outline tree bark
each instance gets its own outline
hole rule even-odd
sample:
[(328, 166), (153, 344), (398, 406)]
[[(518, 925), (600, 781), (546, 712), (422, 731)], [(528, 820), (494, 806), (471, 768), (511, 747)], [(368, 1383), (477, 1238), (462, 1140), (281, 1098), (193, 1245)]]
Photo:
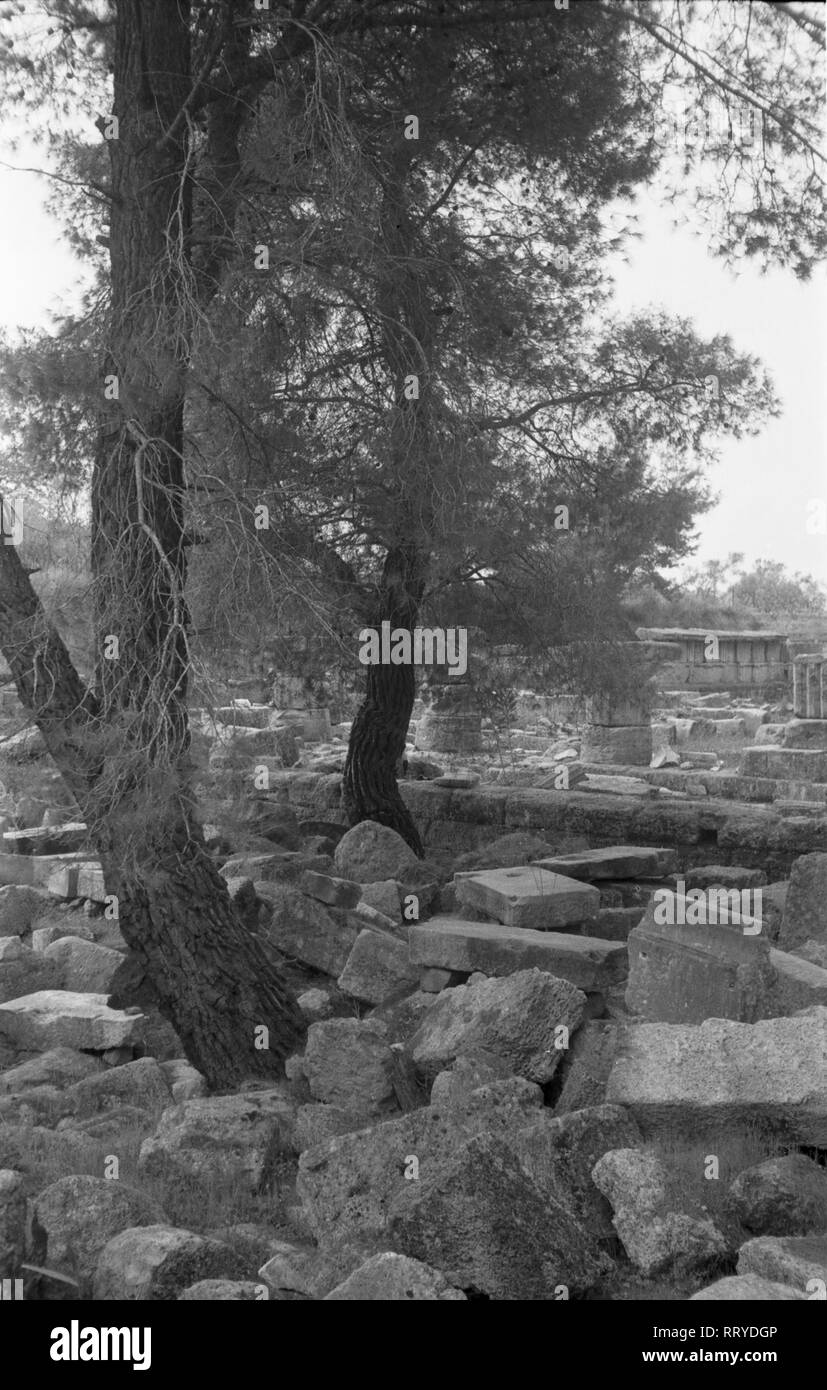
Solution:
[[(398, 832), (420, 857), (424, 857), (424, 849), (417, 829), (399, 791), (396, 770), (404, 749), (415, 696), (415, 674), (412, 665), (378, 665), (367, 667), (367, 692), (351, 729), (343, 780), (343, 801), (351, 826), (365, 819), (376, 821)], [(389, 621), (392, 628), (412, 628), (415, 624), (424, 581), (419, 556), (400, 549), (388, 553), (383, 570), (376, 627), (380, 629), (382, 621)]]
[(144, 967), (164, 1014), (179, 1035), (189, 1058), (214, 1087), (232, 1086), (250, 1075), (277, 1075), (304, 1031), (302, 1016), (261, 943), (245, 929), (205, 848), (189, 784), (187, 685), (189, 664), (184, 507), (183, 417), (192, 304), (190, 228), (191, 183), (188, 123), (181, 115), (192, 86), (188, 0), (117, 0), (114, 66), (114, 113), (119, 125), (110, 143), (113, 199), (110, 234), (112, 310), (102, 386), (103, 407), (92, 487), (92, 560), (97, 643), (96, 691), (87, 693), (60, 640), (50, 627), (18, 557), (3, 546), (0, 644), (11, 666), (21, 699), (32, 711), (58, 767), (78, 800), (118, 909), (122, 933)]

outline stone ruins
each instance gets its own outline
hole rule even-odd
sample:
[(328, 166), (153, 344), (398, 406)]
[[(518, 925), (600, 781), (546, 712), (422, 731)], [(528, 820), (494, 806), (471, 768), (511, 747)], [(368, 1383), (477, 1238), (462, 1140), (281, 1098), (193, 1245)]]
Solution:
[[(209, 1095), (128, 952), (103, 875), (52, 767), (9, 687), (3, 693), (0, 889), (0, 1273), (5, 1298), (128, 1300), (556, 1300), (574, 1299), (825, 1300), (827, 1278), (827, 653), (786, 651), (776, 633), (720, 633), (716, 688), (698, 678), (697, 633), (651, 630), (639, 634), (661, 665), (637, 700), (593, 699), (580, 714), (562, 697), (522, 691), (506, 735), (481, 718), (466, 680), (443, 681), (414, 712), (399, 786), (427, 846), (421, 861), (394, 831), (369, 821), (348, 829), (339, 802), (348, 728), (325, 709), (234, 701), (193, 715), (206, 839), (246, 925), (277, 957), (309, 1023), (305, 1049), (288, 1061), (283, 1084)], [(707, 894), (721, 904), (714, 914), (697, 911)]]

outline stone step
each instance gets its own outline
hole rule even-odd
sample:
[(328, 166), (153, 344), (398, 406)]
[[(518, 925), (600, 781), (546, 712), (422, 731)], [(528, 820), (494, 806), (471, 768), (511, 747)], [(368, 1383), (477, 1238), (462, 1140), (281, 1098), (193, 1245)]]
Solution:
[(574, 879), (533, 866), (520, 866), (512, 868), (465, 872), (454, 875), (457, 903), (477, 909), (508, 926), (547, 930), (579, 924), (596, 916), (600, 906), (600, 895), (597, 889)]
[(411, 926), (409, 936), (410, 959), (415, 965), (468, 973), (480, 971), (490, 976), (504, 976), (535, 967), (575, 985), (586, 993), (604, 992), (624, 976), (627, 958), (625, 943), (570, 934), (475, 922), (444, 916)]
[(538, 867), (582, 881), (591, 882), (602, 879), (658, 878), (674, 871), (677, 865), (676, 852), (670, 848), (620, 845), (539, 859), (532, 862)]

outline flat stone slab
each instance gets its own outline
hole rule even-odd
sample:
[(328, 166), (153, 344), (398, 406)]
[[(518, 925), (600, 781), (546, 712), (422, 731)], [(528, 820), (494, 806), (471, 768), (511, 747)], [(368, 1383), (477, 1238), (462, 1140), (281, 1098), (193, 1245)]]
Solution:
[(81, 848), (85, 842), (87, 829), (84, 822), (68, 822), (62, 825), (43, 826), (4, 832), (2, 838), (5, 849), (12, 853), (27, 855), (37, 855), (67, 852)]
[(626, 968), (626, 943), (590, 937), (468, 921), (442, 915), (411, 926), (409, 934), (410, 959), (415, 965), (469, 973), (480, 971), (489, 976), (501, 977), (535, 967), (573, 984), (586, 993), (601, 992), (622, 978)]
[(111, 1048), (129, 1047), (142, 1041), (145, 1018), (109, 1008), (106, 994), (76, 993), (59, 990), (44, 990), (21, 997), (0, 1005), (0, 1035), (23, 1049), (37, 1051), (58, 1047), (66, 1047), (90, 1051), (104, 1051)]
[(533, 861), (535, 866), (582, 881), (592, 882), (603, 879), (658, 878), (673, 872), (677, 866), (677, 855), (674, 849), (657, 847), (613, 846), (602, 849), (593, 849), (574, 854), (557, 855)]
[(460, 904), (478, 909), (507, 926), (547, 930), (579, 924), (596, 916), (600, 906), (600, 895), (597, 889), (574, 879), (532, 865), (456, 874), (454, 878), (457, 900)]
[(793, 778), (816, 783), (827, 781), (827, 751), (765, 745), (746, 748), (742, 753), (740, 772), (747, 776), (760, 776), (774, 778)]
[(712, 1018), (698, 1026), (651, 1023), (632, 1025), (626, 1030), (621, 1049), (608, 1079), (606, 1103), (628, 1106), (646, 1136), (674, 1137), (676, 1133), (723, 1135), (734, 1125), (764, 1123), (802, 1144), (827, 1147), (827, 1007), (817, 1006), (790, 1017), (769, 1018), (752, 1024)]

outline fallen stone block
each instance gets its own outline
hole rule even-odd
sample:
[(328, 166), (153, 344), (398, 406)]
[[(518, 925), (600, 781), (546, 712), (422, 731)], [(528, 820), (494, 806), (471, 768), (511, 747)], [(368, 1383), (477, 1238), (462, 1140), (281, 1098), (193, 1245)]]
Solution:
[(630, 766), (648, 766), (652, 756), (653, 740), (651, 723), (613, 727), (600, 724), (588, 724), (584, 729), (581, 747), (581, 757), (584, 763)]
[(436, 1179), (460, 1148), (474, 1135), (485, 1133), (508, 1135), (535, 1118), (538, 1112), (538, 1088), (511, 1078), (482, 1087), (449, 1107), (424, 1107), (356, 1132), (342, 1133), (301, 1153), (296, 1187), (314, 1236), (323, 1246), (333, 1239), (353, 1241), (386, 1239), (390, 1207), (400, 1191), (424, 1177)]
[(629, 1107), (646, 1137), (705, 1134), (715, 1137), (736, 1126), (764, 1124), (804, 1145), (827, 1146), (827, 1008), (819, 1006), (790, 1017), (762, 1020), (752, 1024), (716, 1019), (707, 1020), (698, 1026), (655, 1023), (628, 1026), (607, 1085), (607, 1102)]
[(23, 1093), (34, 1088), (49, 1087), (63, 1088), (87, 1077), (99, 1074), (104, 1069), (101, 1059), (90, 1054), (65, 1047), (58, 1047), (47, 1051), (0, 1073), (0, 1095)]
[(18, 1275), (19, 1267), (24, 1257), (26, 1245), (27, 1215), (27, 1204), (23, 1176), (19, 1172), (0, 1167), (0, 1280)]
[(824, 1298), (827, 1287), (827, 1231), (812, 1235), (771, 1237), (767, 1236), (755, 1237), (741, 1246), (738, 1255), (737, 1271), (739, 1275), (754, 1275), (765, 1280), (789, 1286), (808, 1298)]
[(66, 853), (83, 848), (86, 837), (86, 825), (81, 822), (70, 822), (62, 825), (46, 825), (17, 830), (6, 831), (2, 836), (3, 845), (7, 853), (36, 856)]
[(153, 1135), (143, 1142), (139, 1156), (139, 1169), (142, 1173), (209, 1182), (241, 1178), (253, 1193), (267, 1186), (279, 1155), (293, 1152), (294, 1107), (280, 1089), (209, 1097), (184, 1101), (165, 1110)]
[(243, 1278), (246, 1268), (243, 1258), (228, 1246), (202, 1237), (190, 1231), (159, 1224), (127, 1228), (107, 1242), (99, 1256), (95, 1274), (93, 1296), (96, 1301), (122, 1300), (131, 1301), (168, 1301), (176, 1298), (184, 1289), (205, 1278), (220, 1277)]
[(667, 1174), (659, 1155), (636, 1148), (609, 1150), (598, 1160), (591, 1173), (597, 1189), (611, 1202), (613, 1224), (631, 1262), (647, 1277), (671, 1271), (677, 1274), (686, 1274), (716, 1263), (730, 1253), (725, 1238), (709, 1219), (668, 1210)]
[(707, 900), (699, 902), (671, 893), (665, 902), (652, 899), (640, 923), (628, 936), (629, 975), (625, 998), (628, 1011), (646, 1020), (673, 1023), (699, 1023), (711, 1017), (751, 1021), (768, 1015), (776, 978), (770, 963), (770, 946), (755, 930), (755, 921), (716, 905), (713, 913)]
[(818, 1004), (827, 1005), (827, 969), (794, 954), (771, 949), (769, 959), (776, 976), (765, 1016), (788, 1015)]
[(805, 1297), (787, 1285), (770, 1281), (753, 1274), (745, 1274), (725, 1277), (707, 1286), (691, 1296), (690, 1301), (777, 1301), (801, 1299)]
[(423, 923), (412, 924), (409, 934), (410, 959), (414, 964), (467, 973), (479, 971), (488, 976), (502, 977), (535, 967), (568, 981), (587, 993), (604, 991), (623, 977), (626, 969), (626, 950), (624, 944), (569, 934), (467, 921), (449, 917), (434, 917)]
[(0, 1035), (22, 1049), (34, 1051), (63, 1046), (83, 1050), (103, 1052), (110, 1048), (132, 1047), (143, 1041), (144, 1015), (134, 1015), (109, 1008), (106, 994), (76, 993), (58, 990), (44, 990), (0, 1004)]
[(321, 903), (292, 888), (282, 885), (263, 885), (256, 883), (256, 890), (265, 902), (269, 912), (262, 926), (263, 933), (281, 952), (329, 975), (338, 976), (343, 970), (358, 934), (357, 929), (335, 918)]
[(568, 982), (536, 969), (453, 988), (437, 996), (406, 1045), (417, 1072), (430, 1081), (465, 1051), (484, 1049), (507, 1061), (513, 1073), (542, 1085), (552, 1078), (569, 1043), (569, 1039), (582, 1020), (586, 995)]
[(91, 1279), (103, 1249), (112, 1238), (127, 1229), (158, 1224), (167, 1220), (157, 1200), (125, 1183), (84, 1174), (75, 1174), (58, 1179), (38, 1194), (33, 1204), (38, 1231), (36, 1262), (58, 1270), (65, 1270), (84, 1281)]
[(51, 906), (53, 901), (48, 893), (37, 887), (18, 884), (7, 884), (0, 888), (0, 938), (25, 935), (31, 928), (32, 924), (43, 911)]
[(732, 1206), (742, 1225), (754, 1234), (771, 1236), (800, 1235), (827, 1230), (827, 1173), (812, 1159), (799, 1153), (772, 1158), (739, 1173), (729, 1189)]
[(328, 905), (343, 908), (353, 908), (359, 902), (363, 886), (352, 881), (334, 877), (311, 871), (305, 870), (300, 877), (298, 885), (302, 892)]
[(778, 948), (788, 951), (808, 940), (827, 940), (827, 853), (814, 853), (800, 856), (793, 863), (778, 939)]
[(404, 880), (409, 871), (417, 868), (420, 862), (417, 856), (403, 838), (394, 831), (373, 821), (365, 820), (350, 829), (337, 844), (334, 856), (334, 863), (338, 874), (343, 878), (363, 884), (391, 879)]
[(660, 878), (672, 872), (676, 867), (676, 853), (674, 849), (630, 846), (614, 846), (603, 849), (593, 849), (574, 854), (553, 855), (533, 861), (535, 866), (582, 881), (593, 882), (604, 879), (645, 878)]
[(613, 1021), (601, 1019), (587, 1019), (576, 1032), (564, 1057), (556, 1082), (562, 1081), (554, 1110), (555, 1117), (571, 1112), (601, 1106), (605, 1103), (608, 1078), (618, 1050), (620, 1035), (619, 1025)]
[(0, 1004), (41, 990), (61, 988), (62, 983), (62, 972), (56, 963), (47, 961), (22, 943), (17, 936), (0, 938)]
[(79, 1117), (87, 1117), (109, 1109), (126, 1105), (152, 1112), (162, 1110), (171, 1104), (172, 1098), (168, 1080), (159, 1063), (153, 1057), (143, 1057), (125, 1064), (105, 1069), (77, 1081), (68, 1089), (74, 1110)]
[(510, 927), (550, 930), (580, 923), (596, 916), (600, 903), (599, 891), (592, 886), (535, 866), (523, 866), (514, 868), (466, 873), (455, 875), (454, 881), (458, 903), (478, 910)]
[(56, 965), (59, 976), (59, 987), (75, 992), (109, 995), (116, 972), (123, 963), (123, 953), (69, 934), (46, 946), (42, 958)]
[(339, 1018), (313, 1024), (308, 1030), (304, 1061), (304, 1073), (314, 1099), (337, 1106), (344, 1110), (370, 1116), (397, 1110), (393, 1086), (394, 1056), (387, 1039), (387, 1028), (381, 1021), (369, 1019)]
[(466, 1296), (461, 1290), (451, 1287), (441, 1273), (420, 1261), (392, 1252), (381, 1252), (369, 1259), (344, 1281), (325, 1296), (325, 1301), (466, 1301)]
[(489, 1133), (472, 1137), (444, 1164), (433, 1180), (426, 1174), (397, 1191), (388, 1211), (388, 1238), (397, 1250), (421, 1260), (428, 1259), (454, 1287), (474, 1288), (499, 1301), (552, 1300), (591, 1288), (600, 1278), (601, 1268), (594, 1242), (568, 1212), (536, 1187), (506, 1141)]
[(419, 976), (418, 968), (412, 964), (407, 943), (399, 937), (367, 928), (359, 932), (337, 983), (342, 992), (361, 1002), (377, 1005), (401, 990), (408, 989), (411, 993), (416, 987)]
[(192, 1099), (198, 1099), (206, 1095), (207, 1087), (205, 1077), (184, 1058), (176, 1058), (160, 1062), (160, 1066), (170, 1090), (173, 1102), (179, 1103)]

